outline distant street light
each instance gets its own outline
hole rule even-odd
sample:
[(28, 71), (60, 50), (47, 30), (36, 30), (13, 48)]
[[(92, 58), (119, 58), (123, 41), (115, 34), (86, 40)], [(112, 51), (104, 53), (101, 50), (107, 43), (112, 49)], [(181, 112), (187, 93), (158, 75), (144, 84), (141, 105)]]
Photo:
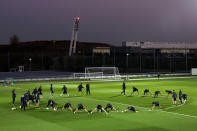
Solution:
[(126, 56), (127, 55), (126, 63), (127, 69), (127, 74), (128, 72), (128, 58), (129, 54), (127, 52)]
[(29, 59), (30, 63), (29, 67), (29, 71), (31, 71), (31, 63), (32, 59), (30, 57)]

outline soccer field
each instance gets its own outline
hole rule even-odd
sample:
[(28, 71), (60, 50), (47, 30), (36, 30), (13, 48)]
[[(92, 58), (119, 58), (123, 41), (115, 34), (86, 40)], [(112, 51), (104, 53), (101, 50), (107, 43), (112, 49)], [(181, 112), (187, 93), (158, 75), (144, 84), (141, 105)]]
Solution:
[[(73, 131), (71, 130), (78, 131), (96, 130), (103, 131), (107, 130), (120, 131), (139, 131), (143, 130), (150, 131), (195, 131), (197, 127), (197, 78), (182, 78), (178, 79), (154, 80), (146, 80), (126, 81), (126, 95), (121, 97), (120, 93), (122, 90), (122, 82), (91, 82), (90, 80), (91, 96), (76, 96), (78, 83), (74, 83), (74, 81), (65, 81), (70, 96), (60, 96), (64, 84), (56, 82), (48, 82), (42, 83), (43, 94), (43, 98), (41, 98), (40, 109), (36, 109), (32, 102), (25, 112), (19, 109), (12, 111), (12, 101), (11, 92), (14, 87), (16, 90), (16, 107), (18, 108), (20, 104), (20, 96), (30, 89), (32, 91), (36, 86), (37, 88), (41, 85), (37, 82), (28, 82), (18, 83), (11, 87), (0, 86), (0, 131), (26, 131), (30, 130), (43, 131), (47, 130), (54, 131), (64, 130)], [(101, 112), (90, 114), (80, 111), (75, 114), (67, 110), (61, 112), (60, 108), (67, 102), (70, 102), (75, 109), (80, 102), (89, 110), (94, 109), (99, 103), (105, 107), (107, 103), (111, 103), (115, 107), (119, 109), (119, 112), (112, 111), (107, 114)], [(172, 100), (171, 96), (167, 97), (165, 90), (172, 90), (174, 89), (178, 95), (179, 88), (180, 90), (188, 95), (188, 100), (184, 105), (178, 106), (172, 106)], [(157, 98), (153, 98), (152, 96), (143, 96), (143, 91), (147, 88), (153, 93), (157, 90), (161, 91), (162, 95)], [(53, 111), (52, 109), (46, 110), (46, 106), (49, 99), (53, 99), (57, 103), (59, 108), (58, 111)], [(140, 112), (136, 113), (132, 112), (122, 113), (121, 111), (125, 109), (130, 105), (134, 106)], [(162, 110), (156, 109), (151, 112), (152, 101), (159, 101), (162, 108)], [(136, 86), (138, 88), (140, 95), (135, 94), (131, 96), (129, 95), (132, 91), (132, 86)], [(49, 91), (50, 83), (53, 83), (54, 91), (54, 96), (51, 98)], [(85, 86), (85, 81), (82, 86)], [(85, 95), (85, 89), (83, 89), (84, 93)]]

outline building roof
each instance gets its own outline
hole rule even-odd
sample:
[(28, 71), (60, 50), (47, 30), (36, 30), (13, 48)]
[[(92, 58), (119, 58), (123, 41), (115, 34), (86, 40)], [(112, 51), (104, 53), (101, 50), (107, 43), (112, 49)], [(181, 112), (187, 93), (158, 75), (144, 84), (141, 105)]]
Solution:
[(197, 43), (193, 43), (181, 42), (130, 42), (126, 41), (128, 42), (124, 42), (123, 41), (122, 46), (131, 47), (140, 47), (146, 49), (197, 49)]

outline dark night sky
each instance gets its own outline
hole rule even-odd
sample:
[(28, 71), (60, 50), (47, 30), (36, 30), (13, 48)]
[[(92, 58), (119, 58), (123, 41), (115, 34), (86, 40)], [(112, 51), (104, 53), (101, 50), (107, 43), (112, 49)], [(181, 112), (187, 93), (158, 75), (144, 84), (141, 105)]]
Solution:
[(182, 41), (197, 42), (197, 0), (0, 0), (0, 43), (3, 44), (9, 43), (9, 37), (14, 34), (18, 35), (21, 41), (46, 40), (61, 40), (70, 39), (71, 35), (72, 23), (73, 18), (77, 16), (81, 17), (80, 29), (78, 41), (108, 42), (113, 43), (119, 43), (123, 41)]

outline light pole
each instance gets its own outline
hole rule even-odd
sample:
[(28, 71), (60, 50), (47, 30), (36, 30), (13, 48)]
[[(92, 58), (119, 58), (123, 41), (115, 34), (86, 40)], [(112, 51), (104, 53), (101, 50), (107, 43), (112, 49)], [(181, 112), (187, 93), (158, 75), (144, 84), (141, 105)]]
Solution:
[(29, 59), (30, 63), (29, 67), (29, 71), (31, 71), (31, 63), (32, 59), (30, 57)]
[(128, 53), (126, 54), (127, 58), (126, 61), (127, 71), (128, 73), (128, 58), (129, 54)]

